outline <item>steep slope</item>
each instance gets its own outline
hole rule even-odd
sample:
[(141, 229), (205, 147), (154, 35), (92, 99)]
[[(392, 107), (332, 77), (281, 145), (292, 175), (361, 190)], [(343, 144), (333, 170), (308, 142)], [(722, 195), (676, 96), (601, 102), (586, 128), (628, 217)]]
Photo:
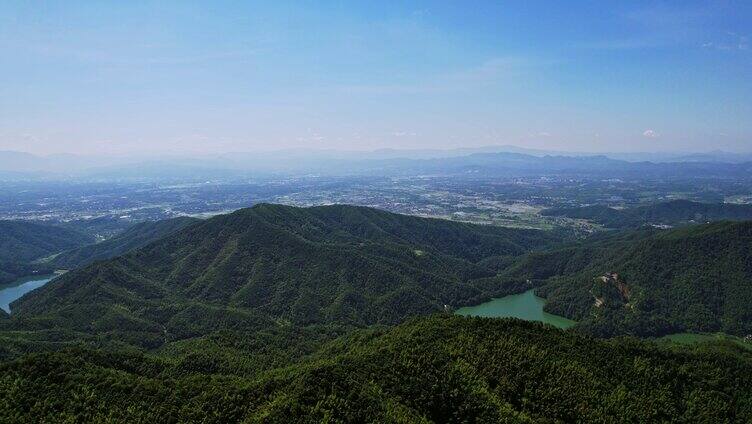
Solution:
[(603, 235), (587, 241), (545, 252), (531, 254), (521, 258), (505, 274), (508, 278), (533, 278), (540, 287), (537, 292), (548, 299), (546, 310), (582, 321), (580, 327), (596, 334), (606, 335), (621, 334), (656, 335), (684, 331), (722, 331), (737, 335), (752, 334), (752, 222), (720, 222), (686, 227), (668, 231), (649, 230)]
[(685, 200), (677, 200), (655, 204), (624, 209), (616, 209), (600, 205), (589, 206), (577, 208), (554, 208), (542, 211), (541, 214), (545, 216), (563, 216), (571, 218), (590, 220), (610, 228), (632, 228), (650, 224), (661, 225), (678, 225), (692, 222), (701, 223), (710, 221), (731, 220), (741, 221), (746, 220), (752, 220), (752, 205), (719, 203), (715, 204), (694, 202)]
[(0, 220), (0, 284), (5, 283), (34, 272), (45, 272), (50, 271), (50, 266), (30, 263), (36, 260), (69, 249), (75, 248), (94, 242), (93, 238), (78, 231), (53, 225), (33, 222)]
[(444, 305), (462, 305), (504, 293), (507, 288), (495, 278), (495, 271), (480, 261), (491, 257), (520, 254), (559, 239), (556, 235), (546, 232), (489, 227), (399, 215), (362, 207), (334, 206), (303, 209), (276, 205), (260, 205), (191, 225), (130, 253), (68, 273), (11, 304), (16, 324), (35, 327), (52, 325), (98, 334), (140, 334), (141, 339), (153, 341), (176, 336), (174, 332), (163, 335), (165, 328), (173, 328), (172, 321), (194, 319), (196, 327), (205, 324), (209, 332), (217, 329), (205, 317), (223, 313), (262, 315), (266, 319), (302, 325), (321, 323), (340, 323), (356, 325), (391, 324), (410, 316), (444, 310)]
[(80, 268), (95, 261), (109, 259), (143, 246), (201, 220), (187, 217), (179, 217), (153, 222), (145, 222), (136, 224), (116, 236), (101, 242), (66, 251), (54, 257), (51, 262), (56, 268), (65, 269)]
[(361, 330), (326, 345), (313, 356), (287, 368), (272, 369), (255, 379), (223, 372), (220, 357), (190, 356), (193, 367), (152, 355), (76, 349), (30, 356), (0, 366), (0, 421), (7, 422), (270, 422), (392, 422), (397, 423), (512, 422), (750, 422), (752, 415), (752, 364), (748, 355), (729, 348), (714, 347), (692, 352), (662, 350), (651, 344), (631, 340), (601, 341), (531, 323), (514, 320), (475, 319), (439, 315), (412, 321), (387, 331)]

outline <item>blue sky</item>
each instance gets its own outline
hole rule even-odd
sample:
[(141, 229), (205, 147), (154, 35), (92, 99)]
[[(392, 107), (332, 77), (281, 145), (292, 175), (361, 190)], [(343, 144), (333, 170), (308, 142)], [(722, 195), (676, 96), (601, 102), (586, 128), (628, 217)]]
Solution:
[(491, 1), (449, 2), (213, 2), (165, 1), (153, 2), (25, 1), (0, 1), (0, 150), (20, 150), (38, 153), (182, 153), (242, 151), (299, 148), (373, 149), (378, 148), (449, 148), (502, 144), (577, 151), (752, 151), (752, 2)]

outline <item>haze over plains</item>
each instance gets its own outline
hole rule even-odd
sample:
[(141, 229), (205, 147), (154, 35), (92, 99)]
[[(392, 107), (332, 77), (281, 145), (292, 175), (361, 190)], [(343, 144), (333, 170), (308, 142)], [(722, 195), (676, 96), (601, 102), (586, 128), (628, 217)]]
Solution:
[(0, 12), (0, 149), (45, 155), (63, 153), (103, 155), (194, 154), (286, 149), (441, 149), (499, 145), (571, 151), (705, 151), (716, 149), (740, 152), (752, 150), (752, 51), (750, 47), (752, 5), (748, 2), (502, 2), (412, 2), (408, 5), (365, 2), (242, 2), (40, 2), (3, 1)]

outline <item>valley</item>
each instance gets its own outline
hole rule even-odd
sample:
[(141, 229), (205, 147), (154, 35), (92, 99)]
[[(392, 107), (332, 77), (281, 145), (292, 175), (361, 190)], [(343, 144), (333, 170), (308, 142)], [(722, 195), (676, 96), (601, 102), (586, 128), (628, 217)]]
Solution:
[(748, 177), (716, 179), (694, 178), (612, 178), (607, 175), (524, 175), (493, 177), (469, 175), (408, 175), (388, 177), (368, 176), (304, 176), (192, 179), (125, 180), (112, 184), (83, 179), (61, 182), (11, 181), (0, 184), (0, 219), (55, 223), (92, 233), (101, 239), (109, 237), (138, 222), (160, 220), (180, 216), (208, 217), (265, 202), (295, 206), (319, 206), (333, 204), (347, 204), (372, 207), (397, 213), (503, 226), (547, 229), (567, 227), (587, 234), (603, 227), (601, 223), (579, 217), (570, 217), (543, 211), (547, 209), (570, 208), (596, 204), (604, 207), (629, 208), (684, 199), (690, 201), (717, 204), (750, 192)]

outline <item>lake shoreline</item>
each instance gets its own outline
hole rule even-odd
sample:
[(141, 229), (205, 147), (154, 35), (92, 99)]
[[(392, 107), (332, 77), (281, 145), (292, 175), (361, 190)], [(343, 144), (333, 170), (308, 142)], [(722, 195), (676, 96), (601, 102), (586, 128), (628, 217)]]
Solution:
[(517, 318), (530, 321), (536, 321), (543, 322), (564, 329), (573, 327), (577, 322), (561, 316), (548, 313), (543, 310), (546, 300), (535, 295), (533, 287), (521, 293), (513, 294), (499, 298), (494, 298), (486, 302), (473, 306), (468, 306), (457, 309), (454, 313), (459, 315), (470, 316), (502, 318)]
[(45, 285), (58, 276), (63, 273), (56, 273), (52, 274), (40, 275), (23, 277), (0, 287), (0, 308), (8, 314), (11, 314), (10, 304), (21, 297), (30, 292)]

